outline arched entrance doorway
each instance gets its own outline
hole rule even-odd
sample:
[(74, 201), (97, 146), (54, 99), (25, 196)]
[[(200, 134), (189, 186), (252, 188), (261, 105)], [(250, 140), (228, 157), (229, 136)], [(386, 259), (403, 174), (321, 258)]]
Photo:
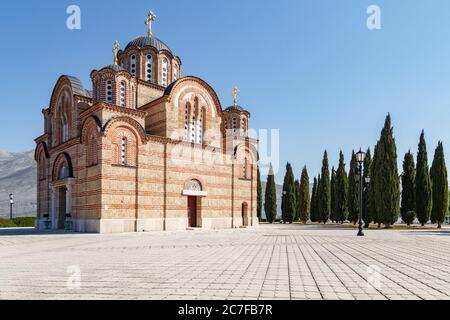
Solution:
[(197, 179), (193, 179), (186, 182), (182, 194), (187, 197), (187, 228), (193, 228), (202, 227), (202, 197), (206, 197), (207, 195), (206, 191), (203, 191), (202, 184)]
[(249, 225), (248, 220), (248, 205), (245, 201), (242, 205), (242, 226), (247, 226)]
[(66, 223), (71, 216), (72, 204), (72, 187), (74, 184), (73, 171), (71, 161), (69, 155), (66, 153), (61, 153), (56, 159), (53, 168), (53, 177), (51, 187), (52, 192), (51, 195), (52, 199), (51, 206), (51, 213), (52, 229), (66, 229)]

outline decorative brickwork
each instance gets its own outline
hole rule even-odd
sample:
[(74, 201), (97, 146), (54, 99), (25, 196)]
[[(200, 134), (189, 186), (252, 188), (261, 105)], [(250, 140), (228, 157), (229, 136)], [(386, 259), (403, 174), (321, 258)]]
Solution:
[[(191, 225), (203, 228), (232, 228), (257, 225), (256, 208), (256, 180), (257, 142), (247, 137), (249, 113), (241, 108), (230, 107), (223, 111), (219, 99), (210, 85), (196, 77), (181, 77), (181, 60), (175, 56), (160, 42), (139, 39), (118, 54), (119, 64), (92, 71), (92, 93), (84, 89), (74, 77), (62, 76), (56, 84), (48, 108), (43, 111), (46, 132), (35, 140), (37, 145), (35, 156), (38, 166), (38, 198), (37, 227), (44, 228), (44, 221), (50, 220), (52, 229), (60, 228), (67, 219), (71, 219), (74, 231), (103, 233), (185, 229)], [(229, 140), (227, 130), (231, 128), (235, 116), (236, 130)], [(142, 42), (148, 44), (141, 48), (135, 45)]]

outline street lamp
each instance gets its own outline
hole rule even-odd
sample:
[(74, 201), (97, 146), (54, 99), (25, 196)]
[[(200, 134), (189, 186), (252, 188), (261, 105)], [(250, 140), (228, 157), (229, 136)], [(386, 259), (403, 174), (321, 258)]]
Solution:
[(370, 178), (371, 177), (367, 176), (365, 178), (364, 198), (364, 219), (363, 219), (365, 222), (364, 228), (369, 228), (368, 208), (369, 187), (370, 183)]
[(11, 192), (9, 195), (10, 209), (10, 220), (12, 220), (13, 208), (14, 200), (14, 196)]
[(360, 188), (360, 202), (359, 219), (359, 223), (358, 221), (359, 227), (358, 236), (364, 236), (363, 229), (362, 213), (363, 207), (363, 163), (365, 159), (366, 154), (360, 149), (356, 155), (358, 164), (359, 166)]

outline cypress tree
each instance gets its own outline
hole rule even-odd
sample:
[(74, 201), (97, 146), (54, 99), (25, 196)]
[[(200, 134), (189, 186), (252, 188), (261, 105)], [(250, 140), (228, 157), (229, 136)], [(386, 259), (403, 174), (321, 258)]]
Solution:
[(339, 165), (336, 173), (335, 192), (336, 217), (336, 221), (340, 222), (343, 224), (347, 217), (348, 212), (347, 208), (348, 200), (347, 201), (348, 195), (348, 179), (345, 167), (344, 156), (341, 150), (340, 152), (339, 161)]
[(310, 203), (310, 189), (309, 191), (310, 185), (309, 178), (306, 166), (302, 169), (298, 198), (298, 213), (300, 221), (306, 224), (310, 216), (310, 211), (311, 207)]
[(428, 161), (424, 131), (422, 131), (420, 138), (418, 149), (417, 160), (415, 191), (416, 211), (417, 217), (422, 226), (423, 226), (430, 220), (430, 216), (432, 207), (432, 191), (431, 180), (429, 174), (429, 170)]
[(432, 204), (431, 219), (432, 223), (437, 223), (439, 228), (440, 228), (448, 212), (448, 182), (446, 165), (445, 161), (443, 145), (442, 142), (438, 142), (438, 145), (435, 151), (434, 157), (431, 169), (432, 193)]
[(349, 221), (355, 224), (358, 220), (359, 208), (360, 204), (359, 203), (359, 184), (358, 167), (356, 155), (354, 151), (352, 151), (348, 180), (348, 209), (349, 213), (348, 218)]
[(378, 141), (374, 148), (374, 154), (369, 172), (371, 178), (369, 186), (369, 191), (368, 198), (370, 204), (368, 210), (368, 216), (369, 214), (368, 220), (377, 224), (379, 229), (381, 222), (379, 216), (378, 217), (379, 203), (377, 202), (378, 196), (378, 192), (377, 190), (379, 178), (379, 168), (378, 145)]
[(404, 223), (405, 223), (409, 226), (413, 222), (415, 218), (414, 209), (415, 211), (415, 190), (414, 192), (415, 184), (415, 178), (416, 172), (414, 160), (412, 153), (409, 151), (405, 155), (403, 163), (403, 172), (401, 177), (402, 185), (401, 207), (400, 209), (401, 213), (401, 217)]
[(365, 191), (363, 199), (363, 219), (365, 223), (365, 228), (369, 228), (369, 225), (372, 221), (369, 214), (370, 208), (370, 199), (369, 194), (370, 182), (366, 184), (366, 178), (369, 177), (370, 179), (370, 172), (372, 163), (372, 159), (370, 149), (369, 147), (366, 152), (366, 156), (364, 160), (363, 167), (364, 168), (363, 179), (364, 189)]
[(318, 220), (318, 216), (317, 212), (318, 208), (317, 209), (318, 191), (318, 178), (314, 177), (311, 199), (311, 211), (310, 218), (311, 222), (317, 222)]
[(295, 191), (294, 193), (295, 195), (295, 204), (296, 202), (295, 212), (294, 221), (298, 221), (299, 219), (299, 198), (300, 186), (300, 182), (297, 178), (295, 181), (294, 187)]
[(327, 151), (325, 150), (322, 163), (321, 178), (320, 178), (318, 190), (319, 190), (318, 209), (319, 217), (319, 222), (323, 222), (325, 224), (328, 220), (330, 215), (331, 197), (331, 191), (330, 178), (329, 165), (328, 160)]
[(288, 222), (289, 224), (293, 222), (296, 211), (295, 183), (294, 176), (291, 164), (287, 162), (286, 169), (286, 173), (284, 179), (283, 187), (282, 206), (282, 219), (284, 223)]
[(260, 173), (259, 166), (257, 168), (257, 216), (259, 220), (261, 220), (262, 212), (262, 190)]
[(277, 213), (276, 192), (276, 188), (273, 169), (271, 164), (270, 166), (269, 173), (267, 177), (267, 180), (265, 192), (265, 198), (264, 209), (266, 216), (266, 218), (269, 223), (273, 223), (276, 217)]
[(397, 221), (400, 209), (400, 182), (397, 165), (397, 153), (395, 140), (393, 136), (393, 129), (391, 126), (391, 119), (388, 113), (377, 147), (377, 160), (375, 178), (375, 204), (377, 207), (377, 218), (379, 223), (383, 223), (388, 228)]
[(331, 180), (330, 185), (331, 183), (331, 209), (330, 218), (333, 223), (337, 221), (336, 214), (336, 196), (335, 194), (336, 188), (335, 184), (336, 180), (336, 172), (334, 168), (335, 167), (332, 167)]

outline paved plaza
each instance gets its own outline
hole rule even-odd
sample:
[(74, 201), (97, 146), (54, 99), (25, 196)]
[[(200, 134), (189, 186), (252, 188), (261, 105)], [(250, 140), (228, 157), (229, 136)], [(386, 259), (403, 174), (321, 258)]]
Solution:
[(356, 229), (334, 226), (262, 225), (258, 228), (213, 231), (195, 230), (191, 231), (119, 234), (110, 235), (52, 233), (40, 234), (31, 229), (0, 230), (0, 299), (265, 299), (450, 299), (450, 230), (368, 230), (365, 237), (356, 237)]

